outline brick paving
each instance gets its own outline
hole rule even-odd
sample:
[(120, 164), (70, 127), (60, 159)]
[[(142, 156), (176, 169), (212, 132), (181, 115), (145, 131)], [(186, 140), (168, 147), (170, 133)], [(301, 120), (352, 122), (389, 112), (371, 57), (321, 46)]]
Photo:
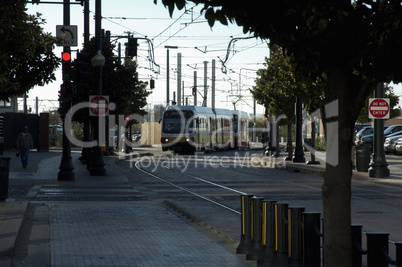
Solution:
[[(246, 262), (243, 258), (226, 249), (196, 229), (189, 220), (181, 219), (179, 214), (168, 208), (160, 202), (152, 200), (130, 185), (126, 176), (114, 163), (114, 157), (106, 158), (107, 177), (96, 177), (90, 176), (85, 166), (78, 161), (79, 153), (72, 153), (75, 170), (75, 182), (57, 181), (57, 174), (61, 156), (53, 156), (40, 160), (37, 168), (26, 171), (12, 167), (10, 174), (10, 201), (28, 198), (32, 203), (48, 205), (50, 209), (49, 214), (50, 238), (49, 242), (50, 252), (50, 266), (212, 266), (249, 266), (250, 262)], [(29, 266), (29, 262), (25, 262), (20, 266)]]
[(50, 218), (51, 222), (51, 266), (166, 266), (208, 266), (212, 265), (219, 266), (241, 266), (245, 263), (236, 256), (230, 253), (200, 233), (187, 223), (154, 202), (143, 201), (139, 202), (109, 202), (105, 203), (91, 202), (51, 202)]

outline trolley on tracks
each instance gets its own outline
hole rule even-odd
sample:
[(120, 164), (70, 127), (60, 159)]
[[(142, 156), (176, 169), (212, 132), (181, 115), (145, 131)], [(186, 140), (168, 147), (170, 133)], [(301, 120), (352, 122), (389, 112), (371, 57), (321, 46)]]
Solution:
[(248, 127), (250, 118), (246, 112), (238, 111), (232, 111), (225, 109), (212, 109), (208, 107), (194, 106), (170, 106), (163, 112), (161, 135), (161, 142), (163, 151), (171, 150), (176, 153), (193, 153), (196, 151), (207, 151), (240, 148), (248, 147), (249, 140)]

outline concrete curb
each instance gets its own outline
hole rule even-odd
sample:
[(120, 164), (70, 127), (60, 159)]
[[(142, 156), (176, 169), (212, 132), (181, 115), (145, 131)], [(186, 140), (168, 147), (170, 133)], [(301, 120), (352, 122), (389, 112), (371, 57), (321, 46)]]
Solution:
[(29, 202), (4, 202), (0, 204), (0, 236), (1, 240), (0, 245), (0, 266), (10, 266), (12, 258), (14, 257), (16, 241), (18, 240), (21, 227), (26, 215), (29, 206)]
[(289, 171), (296, 172), (313, 176), (316, 176), (324, 178), (325, 174), (325, 170), (323, 169), (311, 167), (305, 166), (300, 166), (292, 164), (290, 164), (285, 168)]
[(237, 247), (238, 243), (234, 240), (223, 233), (216, 228), (215, 228), (204, 221), (202, 221), (197, 218), (179, 207), (173, 203), (167, 200), (163, 200), (163, 204), (184, 216), (191, 220), (191, 222), (195, 223), (199, 226), (213, 235), (218, 239), (223, 241), (225, 243), (229, 244), (233, 244), (233, 248)]

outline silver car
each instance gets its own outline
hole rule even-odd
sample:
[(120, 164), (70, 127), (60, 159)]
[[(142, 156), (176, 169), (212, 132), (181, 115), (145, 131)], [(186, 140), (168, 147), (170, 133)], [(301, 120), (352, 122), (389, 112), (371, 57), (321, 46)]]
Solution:
[(402, 139), (402, 135), (397, 135), (395, 136), (391, 136), (386, 138), (385, 140), (384, 147), (384, 151), (387, 152), (392, 153), (396, 153), (397, 150), (396, 149), (397, 142), (401, 137)]
[(398, 154), (402, 154), (402, 138), (399, 138), (396, 143), (396, 152), (394, 153)]

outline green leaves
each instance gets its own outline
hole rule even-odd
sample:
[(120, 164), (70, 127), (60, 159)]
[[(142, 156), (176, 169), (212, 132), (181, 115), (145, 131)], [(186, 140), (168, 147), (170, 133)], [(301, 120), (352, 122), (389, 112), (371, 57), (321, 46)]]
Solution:
[(207, 8), (205, 13), (205, 17), (207, 20), (210, 27), (213, 27), (216, 20), (218, 20), (221, 24), (226, 25), (228, 25), (228, 21), (226, 16), (222, 10), (218, 9), (215, 12), (214, 8), (210, 7), (208, 8)]
[(59, 59), (53, 52), (55, 40), (50, 34), (44, 33), (41, 27), (44, 21), (39, 14), (33, 15), (29, 15), (25, 12), (26, 1), (4, 0), (0, 8), (0, 15), (2, 23), (0, 23), (0, 33), (2, 37), (0, 44), (0, 99), (5, 100), (14, 95), (20, 95), (37, 85), (43, 85), (55, 80), (54, 72), (59, 64)]
[(205, 17), (207, 20), (210, 27), (213, 27), (215, 22), (215, 13), (213, 9), (214, 8), (208, 8), (205, 13)]
[[(171, 17), (172, 17), (175, 7), (175, 5), (180, 10), (184, 8), (186, 4), (186, 0), (162, 0), (162, 4), (166, 7), (168, 7), (169, 13)], [(154, 3), (157, 4), (157, 0), (154, 0)]]

